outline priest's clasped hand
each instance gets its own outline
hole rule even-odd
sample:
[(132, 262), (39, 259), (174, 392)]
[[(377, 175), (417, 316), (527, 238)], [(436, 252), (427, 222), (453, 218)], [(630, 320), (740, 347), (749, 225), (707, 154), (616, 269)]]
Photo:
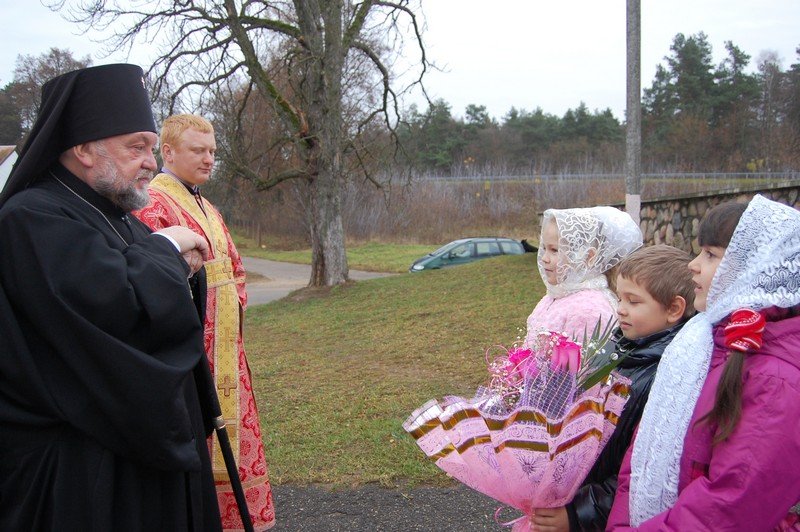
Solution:
[(160, 229), (159, 233), (164, 234), (172, 238), (178, 244), (181, 253), (184, 259), (190, 267), (192, 275), (200, 269), (208, 258), (209, 254), (209, 247), (207, 241), (202, 237), (193, 231), (185, 227), (176, 226)]

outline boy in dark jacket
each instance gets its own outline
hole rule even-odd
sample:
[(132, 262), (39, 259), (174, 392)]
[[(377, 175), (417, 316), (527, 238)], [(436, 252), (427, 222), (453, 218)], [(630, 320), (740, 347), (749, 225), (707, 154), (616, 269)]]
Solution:
[(537, 509), (533, 520), (536, 530), (559, 531), (585, 531), (604, 530), (612, 504), (617, 485), (617, 474), (636, 427), (640, 420), (663, 351), (683, 325), (694, 313), (694, 284), (688, 266), (691, 259), (688, 253), (670, 246), (656, 245), (638, 250), (625, 258), (619, 266), (616, 290), (619, 300), (617, 312), (619, 324), (605, 349), (613, 350), (625, 357), (615, 371), (631, 380), (631, 394), (613, 434), (572, 502), (561, 508)]

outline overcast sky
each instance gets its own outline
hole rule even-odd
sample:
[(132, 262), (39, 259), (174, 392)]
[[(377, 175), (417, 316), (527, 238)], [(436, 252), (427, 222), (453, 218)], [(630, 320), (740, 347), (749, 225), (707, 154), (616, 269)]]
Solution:
[[(585, 101), (590, 110), (610, 108), (617, 118), (624, 119), (625, 95), (625, 0), (424, 0), (427, 23), (425, 38), (429, 57), (445, 70), (431, 73), (427, 81), (430, 96), (450, 102), (454, 114), (461, 117), (467, 104), (485, 105), (492, 116), (499, 119), (512, 107), (532, 110), (540, 106), (544, 112), (559, 115)], [(799, 61), (794, 50), (800, 45), (800, 0), (643, 0), (642, 5), (642, 88), (650, 86), (658, 63), (663, 63), (675, 35), (680, 32), (688, 36), (702, 31), (707, 34), (717, 65), (725, 55), (724, 42), (730, 40), (751, 57), (751, 72), (763, 50), (776, 51), (784, 68)], [(4, 26), (0, 36), (0, 86), (12, 80), (15, 61), (19, 54), (38, 55), (53, 47), (70, 49), (75, 57), (91, 56), (95, 64), (128, 60), (145, 64), (150, 60), (144, 49), (127, 58), (122, 52), (104, 59), (89, 36), (77, 36), (77, 28), (42, 6), (38, 0), (0, 0), (0, 18)]]

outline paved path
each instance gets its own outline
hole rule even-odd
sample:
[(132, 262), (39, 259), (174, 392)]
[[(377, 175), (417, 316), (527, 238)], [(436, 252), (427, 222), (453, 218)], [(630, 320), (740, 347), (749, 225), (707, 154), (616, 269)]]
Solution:
[[(282, 485), (273, 487), (277, 523), (271, 532), (495, 532), (510, 531), (495, 522), (494, 515), (500, 503), (462, 485), (458, 484), (451, 487), (419, 487), (412, 489), (389, 489), (370, 484), (353, 489), (330, 490), (322, 487)], [(514, 519), (521, 513), (511, 509), (505, 509), (500, 516), (505, 522)]]
[[(244, 268), (249, 272), (259, 274), (254, 280), (247, 283), (248, 305), (257, 305), (283, 298), (291, 292), (307, 286), (311, 275), (311, 265), (306, 265), (273, 261), (250, 257), (243, 257)], [(350, 269), (349, 275), (352, 280), (362, 280), (395, 275), (390, 273), (368, 272)]]

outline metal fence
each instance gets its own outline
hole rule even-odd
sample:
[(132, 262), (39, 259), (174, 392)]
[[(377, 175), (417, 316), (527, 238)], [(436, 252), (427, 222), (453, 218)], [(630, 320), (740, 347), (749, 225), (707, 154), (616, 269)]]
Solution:
[[(601, 174), (568, 173), (560, 174), (518, 174), (502, 175), (490, 174), (482, 175), (478, 174), (472, 175), (442, 176), (429, 175), (421, 176), (417, 179), (424, 181), (518, 181), (522, 182), (553, 181), (624, 180), (626, 175), (617, 173)], [(787, 171), (785, 172), (750, 172), (728, 173), (706, 172), (682, 173), (644, 173), (640, 176), (642, 180), (748, 180), (778, 182), (776, 181), (800, 180), (800, 171)]]

